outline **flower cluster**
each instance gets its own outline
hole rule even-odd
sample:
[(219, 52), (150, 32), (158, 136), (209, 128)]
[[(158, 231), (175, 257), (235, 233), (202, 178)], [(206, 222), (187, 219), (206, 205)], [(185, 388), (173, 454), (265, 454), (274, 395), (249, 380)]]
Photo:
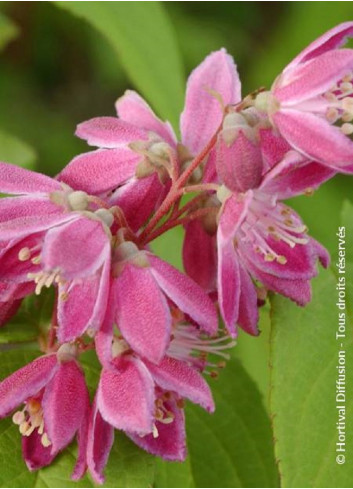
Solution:
[[(98, 117), (78, 125), (76, 134), (98, 149), (76, 156), (55, 179), (0, 162), (0, 192), (8, 195), (0, 199), (0, 324), (4, 324), (17, 310), (23, 297), (34, 293), (39, 295), (44, 287), (54, 287), (56, 300), (47, 339), (41, 345), (44, 355), (0, 382), (0, 417), (8, 416), (19, 405), (25, 404), (12, 418), (22, 434), (23, 456), (30, 471), (47, 465), (77, 436), (80, 451), (72, 478), (79, 479), (87, 469), (98, 483), (104, 482), (103, 472), (113, 441), (114, 429), (123, 430), (139, 447), (168, 460), (184, 460), (186, 453), (183, 400), (187, 399), (211, 412), (215, 409), (212, 394), (203, 374), (217, 375), (215, 369), (224, 367), (239, 326), (251, 335), (258, 335), (258, 312), (269, 290), (281, 294), (304, 306), (311, 298), (310, 280), (317, 274), (317, 260), (326, 267), (330, 259), (325, 249), (307, 234), (307, 228), (298, 215), (283, 202), (287, 198), (310, 193), (338, 172), (353, 173), (353, 82), (353, 49), (340, 49), (346, 38), (353, 33), (353, 23), (345, 23), (331, 30), (310, 45), (287, 66), (268, 91), (260, 90), (242, 98), (239, 79), (233, 60), (224, 49), (211, 54), (191, 73), (187, 85), (185, 107), (180, 119), (180, 142), (169, 123), (161, 121), (137, 93), (129, 91), (116, 102), (117, 117)], [(183, 251), (185, 275), (152, 253), (149, 243), (175, 226), (185, 227)], [(81, 352), (94, 348), (103, 368), (92, 405), (79, 360)], [(218, 310), (227, 330), (218, 330)], [(185, 202), (185, 194), (194, 195)]]

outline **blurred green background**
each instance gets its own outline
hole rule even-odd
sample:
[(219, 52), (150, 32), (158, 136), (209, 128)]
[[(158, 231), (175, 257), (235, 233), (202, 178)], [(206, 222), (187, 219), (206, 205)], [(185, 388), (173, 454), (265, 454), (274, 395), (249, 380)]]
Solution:
[[(89, 149), (84, 142), (74, 136), (75, 126), (83, 120), (100, 115), (114, 115), (114, 102), (128, 88), (136, 88), (128, 77), (116, 51), (106, 37), (84, 20), (58, 5), (53, 2), (0, 2), (0, 130), (0, 159), (19, 164), (30, 162), (38, 170), (54, 176), (75, 155)], [(185, 80), (189, 73), (211, 51), (224, 47), (234, 56), (241, 77), (244, 95), (261, 86), (269, 87), (282, 68), (305, 46), (326, 30), (341, 22), (353, 19), (353, 2), (162, 2), (176, 39)], [(312, 197), (299, 197), (290, 204), (299, 211), (309, 228), (311, 234), (329, 249), (334, 258), (336, 250), (336, 229), (339, 224), (343, 202), (352, 195), (352, 177), (340, 175), (321, 187)], [(268, 384), (267, 353), (268, 313), (262, 315), (263, 336), (259, 339), (241, 335), (236, 352), (264, 394), (266, 404)], [(154, 250), (177, 266), (181, 267), (182, 230), (177, 229), (154, 242)], [(18, 152), (14, 150), (7, 137), (2, 136), (3, 130), (29, 146), (20, 145)], [(73, 10), (80, 13), (94, 9), (97, 2), (81, 2)], [(157, 63), (170, 56), (167, 46), (158, 46)], [(142, 27), (143, 24), (129, 27), (138, 39)], [(112, 2), (122, 4), (132, 12), (137, 2)], [(130, 18), (120, 19), (120, 23), (116, 30), (124, 31), (124, 23), (131, 22)], [(116, 19), (112, 18), (111, 28), (114, 32)], [(176, 102), (181, 107), (179, 93)]]

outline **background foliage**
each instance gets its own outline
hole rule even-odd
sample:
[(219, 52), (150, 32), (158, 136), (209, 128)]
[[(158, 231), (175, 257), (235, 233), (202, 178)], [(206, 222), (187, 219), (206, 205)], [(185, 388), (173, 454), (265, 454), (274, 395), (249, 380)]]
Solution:
[[(261, 85), (268, 87), (287, 62), (313, 39), (337, 23), (353, 19), (352, 2), (40, 2), (0, 2), (0, 159), (55, 175), (75, 154), (88, 150), (85, 144), (72, 135), (78, 122), (99, 115), (114, 115), (114, 101), (129, 87), (139, 90), (162, 117), (168, 118), (175, 125), (182, 107), (185, 76), (211, 51), (224, 46), (235, 58), (242, 78), (244, 95)], [(185, 464), (168, 464), (155, 459), (136, 448), (122, 435), (118, 434), (107, 470), (107, 487), (350, 487), (353, 476), (353, 451), (352, 398), (347, 403), (347, 464), (339, 466), (335, 461), (336, 422), (335, 391), (337, 352), (335, 333), (337, 327), (335, 261), (337, 250), (336, 229), (343, 220), (347, 228), (349, 261), (353, 263), (353, 209), (348, 200), (352, 195), (352, 178), (340, 176), (325, 185), (311, 197), (301, 197), (291, 203), (301, 214), (314, 237), (322, 242), (332, 254), (333, 266), (314, 280), (314, 301), (305, 309), (300, 309), (285, 299), (274, 296), (261, 313), (261, 338), (251, 338), (241, 333), (231, 361), (218, 381), (211, 380), (217, 406), (215, 415), (209, 416), (196, 407), (187, 406), (189, 456)], [(69, 475), (73, 465), (74, 446), (58, 458), (55, 464), (34, 474), (28, 473), (21, 459), (19, 435), (9, 419), (0, 422), (0, 487), (71, 487)], [(14, 323), (0, 331), (0, 378), (4, 377), (37, 355), (35, 337), (47, 320), (44, 304), (33, 323), (32, 304), (25, 304)], [(157, 240), (153, 247), (158, 253), (179, 267), (182, 230), (176, 230)], [(345, 343), (347, 354), (348, 396), (352, 391), (352, 295), (346, 305), (350, 315)], [(99, 372), (95, 359), (88, 356), (84, 361), (87, 382), (93, 389)], [(91, 479), (85, 478), (77, 487), (93, 487)], [(353, 264), (347, 263), (348, 281), (352, 282)]]

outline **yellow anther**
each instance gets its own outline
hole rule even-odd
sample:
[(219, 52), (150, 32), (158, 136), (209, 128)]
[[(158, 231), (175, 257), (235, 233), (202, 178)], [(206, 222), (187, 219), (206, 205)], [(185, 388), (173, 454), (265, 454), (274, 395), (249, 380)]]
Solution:
[(328, 109), (326, 113), (326, 118), (328, 121), (329, 122), (333, 124), (334, 123), (338, 120), (339, 116), (339, 114), (338, 110), (332, 107)]
[(18, 259), (21, 261), (26, 261), (30, 258), (31, 254), (31, 252), (29, 248), (27, 247), (25, 247), (21, 249), (18, 254)]
[(271, 253), (266, 253), (264, 257), (266, 259), (264, 260), (268, 262), (272, 262), (274, 261), (276, 257)]
[(22, 435), (27, 436), (27, 434), (31, 428), (31, 426), (26, 420), (19, 425), (19, 430)]
[(41, 405), (39, 401), (35, 399), (30, 399), (32, 400), (28, 401), (26, 407), (30, 415), (33, 415), (39, 412), (41, 408)]
[(349, 123), (344, 123), (341, 127), (341, 131), (346, 135), (350, 135), (353, 134), (353, 124)]
[(353, 88), (353, 87), (352, 83), (348, 82), (342, 82), (339, 87), (342, 92), (350, 92)]
[(21, 425), (25, 420), (25, 415), (23, 411), (18, 411), (13, 414), (12, 419), (13, 423), (17, 425)]
[(158, 438), (159, 435), (158, 430), (155, 424), (153, 426), (153, 430), (152, 432), (153, 438)]
[(64, 302), (68, 299), (69, 295), (68, 292), (64, 291), (62, 292), (61, 292), (59, 297), (62, 302)]
[(32, 264), (36, 265), (40, 264), (41, 259), (40, 255), (38, 255), (34, 257), (31, 260)]
[(280, 255), (276, 257), (276, 260), (279, 264), (284, 265), (288, 262), (287, 261), (286, 257), (282, 256), (284, 255)]
[(48, 437), (46, 433), (44, 433), (41, 438), (41, 442), (44, 447), (49, 447), (51, 444), (51, 442)]

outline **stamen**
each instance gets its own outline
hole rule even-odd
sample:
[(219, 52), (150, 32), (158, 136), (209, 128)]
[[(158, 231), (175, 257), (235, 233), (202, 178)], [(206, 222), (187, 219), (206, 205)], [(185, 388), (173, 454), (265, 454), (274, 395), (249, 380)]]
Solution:
[(27, 247), (25, 247), (21, 249), (18, 254), (18, 259), (21, 261), (25, 261), (29, 260), (31, 256), (31, 252), (29, 248)]
[(36, 284), (35, 292), (36, 296), (40, 294), (42, 289), (44, 286), (48, 288), (55, 282), (56, 283), (62, 282), (60, 275), (60, 271), (58, 268), (54, 270), (49, 272), (42, 271), (37, 273), (28, 273), (27, 276), (29, 279), (34, 280)]
[(44, 447), (48, 447), (52, 444), (48, 437), (46, 433), (44, 433), (41, 437), (41, 442)]
[(41, 442), (44, 447), (47, 447), (51, 445), (51, 443), (47, 435), (44, 430), (44, 423), (43, 412), (40, 401), (37, 399), (29, 399), (25, 405), (22, 411), (17, 412), (13, 414), (12, 420), (15, 424), (19, 426), (19, 430), (22, 436), (26, 436), (28, 437), (37, 429), (39, 435), (41, 435)]
[(158, 438), (159, 435), (158, 430), (155, 424), (153, 424), (153, 430), (152, 432), (153, 438)]
[(40, 264), (41, 259), (40, 255), (38, 255), (34, 257), (31, 260), (32, 264), (36, 265)]
[(215, 355), (229, 361), (230, 355), (223, 351), (231, 348), (235, 345), (235, 341), (230, 339), (227, 335), (212, 339), (203, 337), (198, 329), (193, 326), (178, 323), (173, 331), (173, 338), (171, 341), (168, 351), (168, 355), (176, 359), (184, 361), (202, 371), (208, 366), (212, 365), (207, 359), (209, 354)]
[(350, 135), (353, 134), (353, 124), (349, 123), (344, 123), (341, 127), (341, 131), (346, 135)]

